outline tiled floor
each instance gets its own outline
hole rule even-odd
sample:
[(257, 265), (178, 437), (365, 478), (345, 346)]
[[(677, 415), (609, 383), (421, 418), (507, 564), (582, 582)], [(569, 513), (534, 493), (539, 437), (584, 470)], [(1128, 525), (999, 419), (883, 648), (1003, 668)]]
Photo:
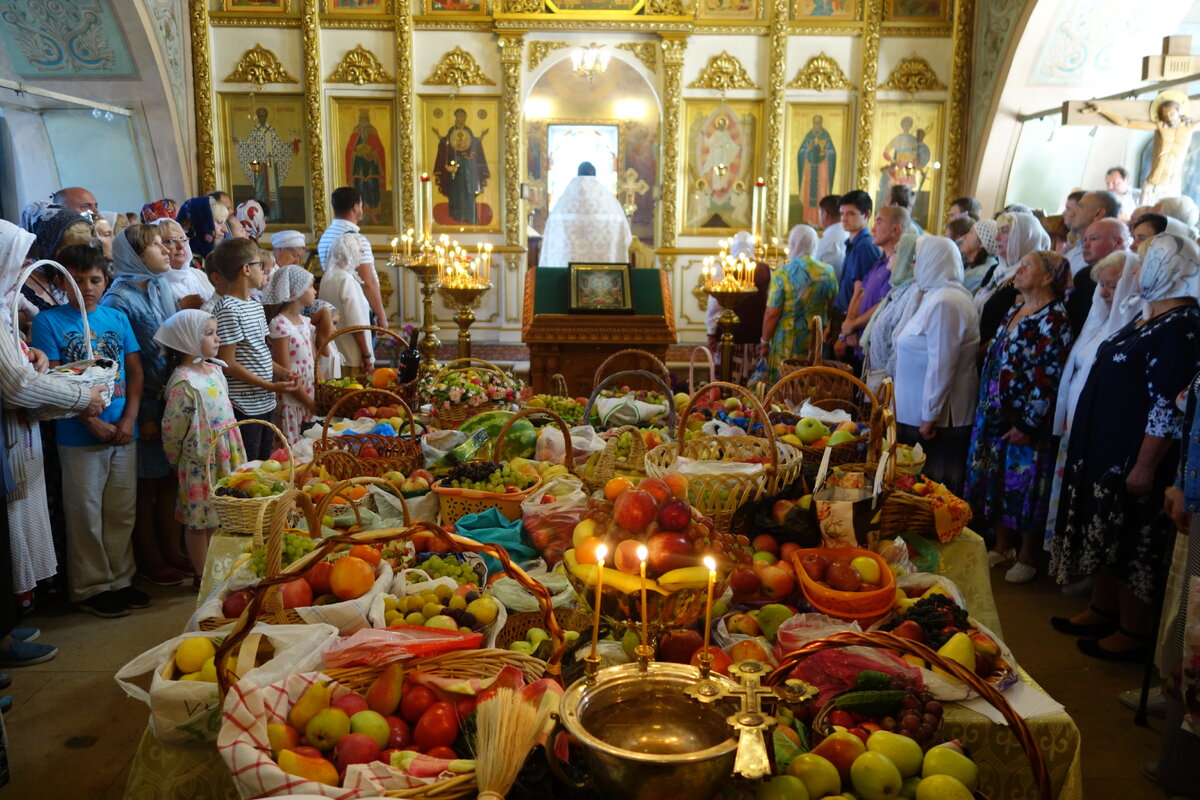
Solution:
[[(102, 620), (61, 608), (43, 608), (29, 622), (43, 628), (43, 640), (60, 647), (59, 657), (49, 663), (12, 671), (15, 708), (6, 718), (13, 783), (0, 790), (0, 799), (115, 800), (122, 797), (131, 759), (147, 719), (147, 707), (125, 695), (112, 678), (115, 671), (132, 657), (179, 633), (194, 605), (194, 596), (182, 589), (149, 588), (155, 599), (154, 607), (117, 620)], [(1055, 633), (1046, 622), (1049, 615), (1074, 613), (1082, 601), (1064, 597), (1045, 578), (1020, 588), (1006, 585), (999, 570), (993, 573), (993, 584), (1009, 643), (1021, 664), (1074, 716), (1082, 732), (1085, 800), (1164, 799), (1165, 793), (1139, 776), (1139, 764), (1156, 759), (1162, 722), (1154, 719), (1146, 730), (1132, 725), (1132, 714), (1116, 703), (1116, 692), (1139, 684), (1141, 667), (1100, 663), (1078, 653), (1071, 638)]]

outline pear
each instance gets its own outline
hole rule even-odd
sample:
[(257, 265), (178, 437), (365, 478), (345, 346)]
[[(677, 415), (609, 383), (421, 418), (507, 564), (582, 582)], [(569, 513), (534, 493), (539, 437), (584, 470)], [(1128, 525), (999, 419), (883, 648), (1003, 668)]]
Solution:
[[(957, 632), (936, 652), (947, 659), (955, 661), (963, 666), (970, 672), (974, 672), (975, 666), (975, 653), (974, 646), (967, 634), (963, 632)], [(937, 674), (956, 680), (950, 673), (935, 666), (932, 670)]]
[(400, 702), (403, 682), (403, 670), (398, 661), (386, 666), (367, 691), (366, 698), (368, 708), (382, 715), (386, 716), (394, 714)]
[(891, 759), (879, 752), (867, 751), (854, 760), (850, 769), (850, 778), (856, 794), (864, 800), (893, 800), (898, 797), (903, 779), (898, 769)]
[(948, 775), (936, 774), (922, 779), (916, 789), (915, 800), (973, 800), (973, 794), (963, 783)]
[(292, 750), (284, 750), (279, 753), (278, 764), (282, 771), (289, 774), (319, 783), (332, 786), (338, 786), (340, 782), (336, 767), (327, 759), (299, 754)]
[[(928, 779), (932, 776), (943, 775), (950, 776), (969, 790), (967, 796), (977, 788), (978, 778), (978, 766), (969, 758), (951, 747), (936, 746), (927, 751), (923, 760), (922, 773), (923, 778)], [(919, 791), (918, 798), (922, 798)]]
[(340, 739), (349, 733), (351, 727), (349, 715), (341, 707), (331, 707), (320, 710), (309, 722), (305, 729), (305, 736), (309, 743), (323, 752), (330, 752)]
[(758, 622), (764, 635), (771, 644), (775, 643), (778, 631), (782, 624), (795, 615), (793, 610), (781, 604), (772, 603), (763, 606), (758, 615)]
[(901, 776), (906, 778), (917, 774), (922, 768), (924, 755), (919, 744), (914, 739), (888, 731), (880, 730), (872, 733), (868, 738), (866, 744), (868, 751), (878, 752), (888, 757), (895, 765)]
[(289, 714), (288, 721), (290, 725), (298, 731), (304, 730), (315, 715), (321, 710), (329, 707), (331, 700), (331, 693), (328, 681), (320, 681), (310, 685), (293, 706)]

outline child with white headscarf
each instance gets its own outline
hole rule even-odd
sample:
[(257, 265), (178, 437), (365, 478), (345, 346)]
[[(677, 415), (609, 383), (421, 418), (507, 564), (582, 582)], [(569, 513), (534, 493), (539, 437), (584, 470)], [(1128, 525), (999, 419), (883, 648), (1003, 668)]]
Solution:
[[(331, 247), (325, 262), (325, 271), (320, 285), (319, 298), (329, 303), (337, 310), (343, 328), (366, 326), (370, 324), (369, 315), (370, 309), (357, 271), (362, 251), (357, 234), (350, 233), (339, 237)], [(353, 341), (342, 345), (340, 349), (346, 366), (369, 373), (374, 367), (374, 351), (370, 333), (364, 331), (351, 334)], [(337, 375), (328, 375), (332, 378), (341, 377)]]
[(312, 274), (296, 264), (274, 269), (263, 293), (263, 301), (267, 308), (269, 332), (268, 337), (274, 362), (297, 375), (297, 387), (290, 393), (281, 393), (276, 422), (291, 445), (300, 439), (305, 424), (311, 421), (315, 411), (314, 330), (310, 319), (302, 313), (304, 307), (314, 302), (315, 292)]
[(220, 344), (215, 316), (196, 309), (177, 312), (164, 322), (154, 336), (154, 340), (169, 351), (170, 363), (176, 365), (165, 386), (166, 403), (162, 425), (162, 442), (167, 458), (177, 471), (179, 488), (176, 516), (185, 526), (185, 544), (197, 576), (203, 572), (211, 531), (219, 524), (219, 518), (209, 504), (208, 463), (212, 458), (212, 475), (215, 480), (227, 475), (247, 459), (239, 429), (234, 428), (214, 440), (212, 431), (235, 420), (221, 361), (216, 359)]

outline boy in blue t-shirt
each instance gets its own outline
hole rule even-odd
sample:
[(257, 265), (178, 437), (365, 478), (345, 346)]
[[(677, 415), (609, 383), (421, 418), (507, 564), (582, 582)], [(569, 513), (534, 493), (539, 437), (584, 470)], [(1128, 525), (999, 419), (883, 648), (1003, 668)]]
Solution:
[[(107, 284), (103, 252), (86, 244), (68, 247), (57, 257), (70, 272), (81, 292), (90, 327), (94, 357), (115, 360), (120, 370), (111, 404), (97, 416), (57, 420), (56, 429), (65, 501), (68, 588), (71, 600), (82, 610), (105, 618), (127, 616), (132, 608), (149, 607), (150, 597), (130, 584), (136, 570), (132, 539), (136, 509), (137, 465), (136, 449), (137, 417), (143, 385), (138, 343), (127, 317), (119, 310), (98, 306)], [(82, 316), (74, 292), (58, 278), (71, 303), (43, 311), (34, 318), (32, 332), (33, 346), (44, 351), (52, 366), (87, 359)]]

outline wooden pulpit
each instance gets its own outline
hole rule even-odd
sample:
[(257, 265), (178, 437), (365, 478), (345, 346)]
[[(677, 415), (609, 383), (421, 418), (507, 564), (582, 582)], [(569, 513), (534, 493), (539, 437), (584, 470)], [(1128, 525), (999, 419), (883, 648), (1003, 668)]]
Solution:
[[(596, 369), (613, 353), (626, 349), (641, 349), (664, 361), (667, 347), (676, 342), (674, 314), (666, 272), (656, 269), (630, 270), (630, 291), (633, 307), (633, 314), (591, 313), (570, 313), (569, 269), (561, 267), (541, 267), (527, 271), (524, 289), (522, 326), (523, 340), (530, 350), (530, 377), (534, 393), (549, 393), (552, 375), (563, 374), (572, 396), (590, 396)], [(649, 363), (639, 363), (638, 357), (628, 356), (614, 363), (608, 374), (621, 370), (649, 368)], [(654, 382), (631, 380), (620, 382), (635, 388), (658, 388)]]

